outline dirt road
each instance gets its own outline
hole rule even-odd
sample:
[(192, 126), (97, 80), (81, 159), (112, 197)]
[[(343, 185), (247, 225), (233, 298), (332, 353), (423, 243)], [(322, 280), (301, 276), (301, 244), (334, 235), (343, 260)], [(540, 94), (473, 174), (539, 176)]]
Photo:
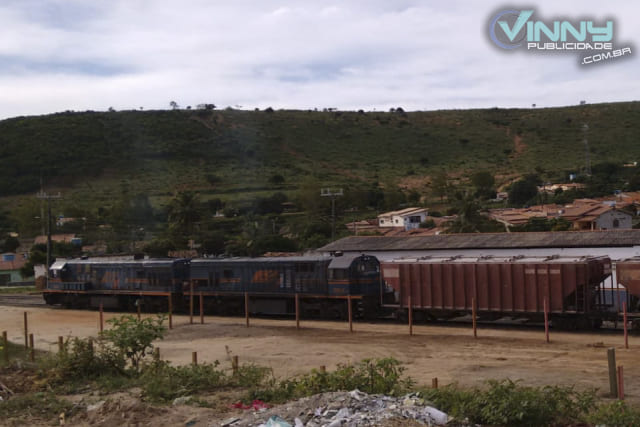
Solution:
[[(346, 363), (363, 359), (392, 356), (403, 362), (409, 375), (422, 384), (431, 384), (431, 378), (438, 377), (440, 385), (455, 382), (465, 385), (477, 385), (488, 379), (520, 379), (526, 385), (574, 385), (579, 389), (597, 388), (603, 396), (608, 390), (607, 347), (616, 347), (618, 364), (624, 366), (626, 396), (629, 400), (640, 403), (640, 337), (630, 337), (630, 350), (625, 350), (622, 334), (564, 333), (551, 331), (551, 344), (545, 344), (543, 330), (480, 329), (478, 339), (474, 339), (468, 326), (414, 326), (414, 336), (408, 336), (408, 327), (403, 325), (354, 323), (354, 333), (349, 333), (348, 324), (336, 322), (303, 321), (301, 330), (296, 330), (294, 320), (251, 319), (251, 327), (247, 328), (243, 318), (205, 317), (205, 323), (190, 325), (188, 316), (174, 316), (174, 327), (158, 345), (162, 357), (178, 364), (190, 363), (192, 351), (197, 351), (199, 361), (228, 363), (229, 354), (238, 355), (241, 361), (272, 367), (276, 376), (285, 377), (303, 373), (323, 365), (330, 369), (339, 363)], [(58, 336), (88, 336), (97, 334), (99, 314), (95, 312), (31, 307), (25, 308), (2, 306), (0, 310), (0, 330), (7, 330), (10, 341), (23, 343), (23, 311), (28, 311), (30, 333), (34, 333), (36, 348), (56, 350)], [(121, 314), (105, 313), (105, 320)]]

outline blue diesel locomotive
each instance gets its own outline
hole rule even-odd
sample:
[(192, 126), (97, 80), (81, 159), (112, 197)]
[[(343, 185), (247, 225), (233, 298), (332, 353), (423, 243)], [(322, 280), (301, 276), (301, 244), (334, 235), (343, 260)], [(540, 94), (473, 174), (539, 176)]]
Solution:
[(184, 310), (191, 296), (202, 297), (206, 314), (236, 314), (244, 312), (244, 293), (250, 294), (249, 312), (260, 314), (291, 314), (295, 312), (295, 296), (298, 294), (301, 312), (307, 316), (330, 318), (344, 318), (349, 310), (344, 299), (351, 297), (354, 313), (363, 317), (375, 317), (380, 306), (381, 288), (379, 261), (374, 257), (366, 255), (345, 255), (336, 257), (308, 256), (245, 258), (164, 259), (116, 260), (82, 259), (58, 260), (50, 267), (50, 279), (43, 293), (46, 303), (78, 308), (95, 308), (102, 304), (105, 308), (134, 310), (138, 304), (146, 311), (167, 310), (170, 297), (174, 310)]

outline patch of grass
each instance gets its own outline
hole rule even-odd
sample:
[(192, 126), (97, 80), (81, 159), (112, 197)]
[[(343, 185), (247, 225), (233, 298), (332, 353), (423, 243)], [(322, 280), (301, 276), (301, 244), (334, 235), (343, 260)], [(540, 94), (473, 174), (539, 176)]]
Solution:
[(539, 387), (530, 387), (521, 385), (516, 382), (507, 379), (502, 381), (490, 380), (485, 388), (473, 388), (465, 389), (452, 385), (437, 389), (425, 389), (421, 391), (427, 400), (439, 409), (458, 419), (468, 419), (472, 424), (491, 425), (526, 426), (557, 425), (572, 425), (576, 423), (587, 423), (595, 425), (620, 426), (640, 425), (640, 410), (629, 406), (623, 402), (602, 403), (597, 401), (594, 391), (579, 392), (570, 387), (551, 386)]
[(587, 421), (592, 424), (597, 425), (605, 425), (609, 427), (619, 427), (636, 426), (640, 425), (640, 409), (633, 407), (622, 401), (615, 401), (610, 403), (603, 403), (597, 406), (597, 407), (592, 413), (587, 416)]
[(191, 395), (198, 392), (211, 391), (228, 385), (228, 381), (227, 376), (223, 370), (218, 369), (219, 361), (212, 364), (189, 365), (173, 367), (166, 362), (160, 362), (144, 369), (140, 379), (140, 384), (143, 389), (145, 397), (152, 402), (156, 402), (169, 401), (177, 397)]
[(28, 420), (37, 419), (48, 421), (53, 421), (62, 413), (69, 417), (73, 407), (71, 403), (63, 399), (59, 398), (53, 393), (36, 392), (15, 396), (4, 402), (0, 403), (0, 419), (11, 422), (15, 425), (28, 425)]
[(314, 370), (307, 374), (300, 377), (282, 380), (271, 379), (261, 386), (255, 387), (248, 393), (247, 400), (259, 399), (270, 402), (284, 402), (290, 400), (325, 392), (338, 391), (346, 391), (357, 389), (369, 393), (377, 393), (399, 395), (408, 391), (413, 387), (414, 383), (410, 378), (404, 378), (402, 374), (404, 370), (399, 361), (392, 358), (384, 358), (382, 359), (365, 359), (356, 364), (339, 365), (335, 371), (329, 372)]
[[(24, 345), (15, 344), (10, 341), (8, 343), (8, 347), (6, 350), (0, 338), (0, 368), (9, 365), (15, 362), (16, 359), (23, 361), (29, 358), (29, 350), (25, 349)], [(7, 365), (4, 352), (8, 350), (8, 356), (9, 362)]]

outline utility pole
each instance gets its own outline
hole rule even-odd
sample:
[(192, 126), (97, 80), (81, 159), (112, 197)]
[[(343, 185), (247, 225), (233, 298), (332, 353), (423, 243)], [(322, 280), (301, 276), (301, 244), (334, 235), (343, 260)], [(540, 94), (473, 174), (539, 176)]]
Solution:
[(326, 188), (321, 188), (321, 197), (331, 197), (331, 205), (332, 209), (331, 218), (331, 239), (334, 240), (335, 228), (335, 198), (338, 197), (343, 196), (343, 188), (336, 189)]
[(585, 123), (582, 127), (584, 138), (583, 136), (583, 140), (585, 148), (585, 173), (587, 176), (591, 176), (591, 169), (590, 152), (588, 142), (587, 133), (589, 129), (588, 125)]
[(52, 199), (56, 200), (62, 198), (60, 192), (56, 195), (50, 195), (42, 190), (35, 196), (39, 199), (47, 201), (48, 216), (47, 221), (47, 243), (46, 266), (46, 284), (48, 287), (49, 275), (49, 271), (51, 256), (51, 228), (52, 230), (51, 201)]

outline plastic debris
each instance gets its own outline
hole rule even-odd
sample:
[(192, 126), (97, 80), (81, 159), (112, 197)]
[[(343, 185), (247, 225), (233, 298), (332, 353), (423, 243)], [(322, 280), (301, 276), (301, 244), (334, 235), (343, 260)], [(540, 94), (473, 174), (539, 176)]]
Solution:
[(268, 427), (343, 427), (376, 426), (388, 424), (389, 420), (414, 420), (421, 424), (428, 426), (442, 426), (447, 424), (450, 420), (447, 414), (434, 407), (417, 393), (410, 394), (400, 397), (395, 397), (383, 395), (370, 395), (356, 390), (349, 392), (336, 392), (324, 393), (286, 403), (267, 410), (246, 413), (233, 427), (263, 426)]
[(240, 401), (229, 406), (236, 409), (241, 409), (248, 410), (250, 409), (258, 411), (270, 408), (270, 405), (260, 400), (256, 399), (250, 405), (246, 405)]
[(292, 425), (285, 420), (275, 414), (268, 419), (266, 423), (265, 423), (259, 426), (262, 427), (292, 427)]
[(175, 406), (180, 405), (184, 405), (188, 403), (192, 398), (191, 396), (181, 396), (183, 397), (178, 397), (173, 400), (172, 405)]

